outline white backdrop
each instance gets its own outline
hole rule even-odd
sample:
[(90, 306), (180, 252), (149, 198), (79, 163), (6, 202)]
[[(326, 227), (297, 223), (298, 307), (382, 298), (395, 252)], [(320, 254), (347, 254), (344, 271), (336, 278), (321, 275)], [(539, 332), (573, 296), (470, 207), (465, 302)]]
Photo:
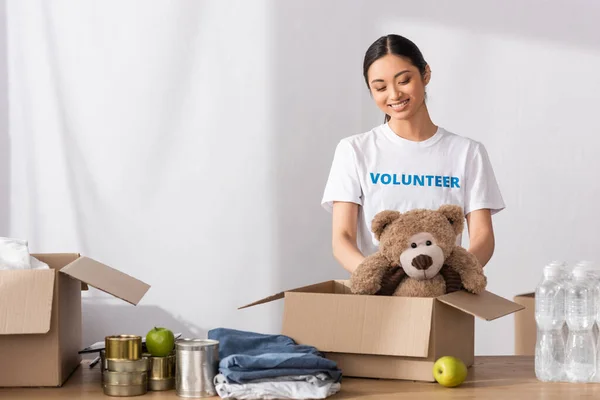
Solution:
[[(383, 120), (368, 95), (362, 76), (362, 59), (367, 46), (379, 36), (392, 32), (412, 38), (421, 48), (434, 73), (428, 91), (433, 122), (486, 144), (508, 207), (494, 219), (497, 241), (496, 253), (486, 269), (492, 291), (507, 297), (534, 289), (544, 263), (554, 258), (599, 260), (596, 221), (600, 220), (597, 148), (600, 144), (595, 108), (600, 102), (600, 31), (593, 16), (600, 15), (600, 6), (585, 1), (477, 2), (319, 1), (288, 2), (270, 1), (34, 1), (8, 0), (6, 13), (9, 116), (8, 136), (0, 113), (2, 186), (0, 222), (1, 234), (29, 239), (32, 252), (79, 252), (113, 266), (153, 285), (137, 308), (93, 290), (84, 294), (84, 345), (116, 332), (144, 333), (155, 325), (166, 325), (187, 335), (204, 336), (207, 330), (219, 326), (278, 333), (282, 308), (280, 302), (240, 311), (235, 308), (282, 289), (347, 275), (331, 256), (330, 217), (319, 205), (334, 149), (340, 138), (369, 129)], [(491, 322), (476, 321), (476, 354), (511, 354), (513, 350), (513, 317)]]

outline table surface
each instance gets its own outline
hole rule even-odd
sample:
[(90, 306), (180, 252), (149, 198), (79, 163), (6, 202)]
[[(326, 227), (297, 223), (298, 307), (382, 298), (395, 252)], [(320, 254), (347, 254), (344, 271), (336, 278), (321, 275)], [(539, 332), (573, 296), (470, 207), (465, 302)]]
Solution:
[[(544, 383), (535, 379), (533, 358), (529, 356), (483, 356), (475, 358), (475, 363), (469, 370), (468, 379), (458, 388), (446, 388), (436, 383), (393, 380), (344, 378), (342, 382), (342, 390), (330, 399), (425, 399), (436, 398), (451, 399), (455, 398), (466, 399), (482, 398), (489, 399), (565, 399), (585, 397), (593, 397), (600, 398), (600, 384)], [(62, 399), (66, 398), (83, 399), (103, 399), (108, 398), (102, 393), (100, 369), (96, 366), (90, 370), (88, 362), (84, 361), (62, 388), (0, 388), (0, 399)], [(180, 399), (173, 390), (163, 392), (148, 392), (144, 398), (163, 399)]]

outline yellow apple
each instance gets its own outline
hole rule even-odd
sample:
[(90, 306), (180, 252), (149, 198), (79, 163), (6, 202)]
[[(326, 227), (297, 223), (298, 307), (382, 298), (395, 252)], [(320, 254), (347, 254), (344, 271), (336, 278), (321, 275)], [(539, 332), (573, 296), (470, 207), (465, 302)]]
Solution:
[(446, 387), (455, 387), (463, 383), (467, 376), (467, 369), (463, 361), (458, 358), (451, 356), (443, 356), (434, 363), (433, 370), (433, 376), (438, 383)]

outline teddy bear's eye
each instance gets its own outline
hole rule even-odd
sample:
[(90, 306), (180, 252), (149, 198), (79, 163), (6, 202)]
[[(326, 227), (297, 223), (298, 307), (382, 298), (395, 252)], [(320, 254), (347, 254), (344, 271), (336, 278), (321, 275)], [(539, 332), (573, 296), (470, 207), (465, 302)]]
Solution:
[(428, 240), (427, 242), (426, 240), (426, 245), (429, 246), (433, 245), (432, 244), (432, 242)]
[(411, 246), (412, 248), (416, 248), (417, 246), (417, 244), (416, 243), (412, 243)]

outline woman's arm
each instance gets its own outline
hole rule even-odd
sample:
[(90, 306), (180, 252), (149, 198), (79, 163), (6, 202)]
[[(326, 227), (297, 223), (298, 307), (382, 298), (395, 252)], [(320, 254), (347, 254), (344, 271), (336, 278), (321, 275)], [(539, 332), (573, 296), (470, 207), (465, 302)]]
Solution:
[(352, 273), (365, 258), (359, 250), (357, 246), (357, 238), (358, 204), (347, 202), (334, 202), (332, 216), (333, 223), (332, 230), (332, 248), (334, 257), (348, 272)]
[(489, 261), (493, 254), (495, 246), (495, 241), (490, 210), (488, 209), (481, 209), (471, 212), (466, 216), (468, 227), (470, 245), (468, 251), (474, 255), (478, 259), (482, 266), (485, 266)]

